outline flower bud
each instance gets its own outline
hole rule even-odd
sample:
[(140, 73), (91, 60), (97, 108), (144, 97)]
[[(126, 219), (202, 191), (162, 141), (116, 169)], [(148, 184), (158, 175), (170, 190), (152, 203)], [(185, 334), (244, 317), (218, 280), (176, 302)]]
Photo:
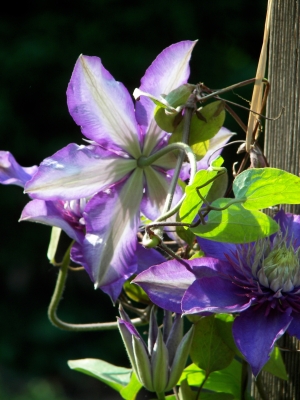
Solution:
[(170, 326), (170, 312), (165, 312), (164, 326), (166, 329), (165, 335), (158, 326), (154, 309), (152, 307), (150, 318), (148, 342), (148, 348), (135, 327), (133, 326), (124, 310), (120, 307), (120, 314), (123, 319), (118, 319), (119, 329), (123, 340), (133, 369), (142, 385), (148, 390), (158, 393), (162, 393), (170, 390), (176, 385), (185, 366), (189, 351), (194, 331), (193, 326), (186, 335), (182, 339), (182, 320), (180, 314), (176, 315), (172, 326)]

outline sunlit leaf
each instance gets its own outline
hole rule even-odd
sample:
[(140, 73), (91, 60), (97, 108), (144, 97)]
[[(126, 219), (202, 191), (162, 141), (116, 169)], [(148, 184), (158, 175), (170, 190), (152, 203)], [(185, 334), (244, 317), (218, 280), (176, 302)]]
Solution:
[(259, 168), (257, 169), (250, 169), (238, 175), (233, 184), (233, 189), (236, 198), (244, 198), (244, 207), (248, 209), (261, 209), (273, 206), (279, 204), (300, 204), (300, 177), (279, 169), (273, 168)]
[(125, 368), (116, 366), (99, 359), (90, 359), (86, 359), (74, 360), (68, 360), (68, 366), (72, 369), (85, 374), (93, 377), (105, 383), (116, 391), (120, 392), (123, 387), (127, 385), (130, 381), (132, 370)]
[(137, 378), (134, 372), (132, 372), (130, 381), (129, 381), (128, 385), (122, 388), (120, 392), (121, 395), (123, 399), (128, 400), (135, 400), (138, 393), (143, 386), (142, 385)]
[[(278, 225), (273, 219), (259, 211), (253, 210), (246, 210), (241, 203), (234, 203), (224, 210), (222, 211), (218, 211), (212, 210), (208, 215), (208, 219), (205, 225), (199, 225), (191, 230), (198, 236), (212, 240), (221, 242), (238, 243), (245, 243), (252, 242), (275, 233), (278, 229)], [(219, 208), (227, 205), (233, 200), (224, 198), (215, 201), (211, 205)]]
[[(240, 400), (241, 396), (241, 384), (242, 364), (234, 359), (229, 366), (219, 371), (212, 372), (209, 376), (207, 380), (204, 385), (204, 389), (212, 390), (212, 391), (224, 393), (228, 393), (233, 395), (234, 399)], [(189, 385), (199, 387), (205, 378), (205, 371), (199, 368), (194, 364), (190, 364), (183, 372), (180, 381), (187, 379)]]
[[(221, 182), (222, 177), (216, 178), (219, 173), (219, 171), (212, 170), (208, 169), (209, 170), (201, 170), (196, 173), (194, 180), (192, 185), (187, 185), (185, 189), (186, 197), (180, 209), (179, 215), (181, 222), (188, 223), (192, 223), (194, 220), (199, 210), (203, 203), (197, 191), (197, 188), (201, 188), (199, 190), (202, 197), (206, 198), (212, 186), (215, 178), (216, 182)], [(222, 157), (218, 157), (213, 163), (214, 167), (220, 167), (224, 161)]]

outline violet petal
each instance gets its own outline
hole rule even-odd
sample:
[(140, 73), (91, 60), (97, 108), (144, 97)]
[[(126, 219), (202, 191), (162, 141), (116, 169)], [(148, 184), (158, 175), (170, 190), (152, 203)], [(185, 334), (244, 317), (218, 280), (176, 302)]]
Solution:
[(109, 149), (121, 148), (137, 159), (141, 154), (138, 135), (139, 130), (136, 122), (132, 98), (122, 83), (116, 81), (106, 69), (102, 65), (100, 58), (81, 55), (77, 61), (67, 91), (67, 96), (69, 111), (76, 123), (81, 126), (82, 132), (86, 137)]
[(79, 146), (75, 144), (71, 144), (60, 150), (51, 157), (45, 159), (41, 164), (38, 171), (35, 175), (26, 185), (25, 190), (31, 197), (48, 200), (58, 200), (56, 199), (71, 200), (91, 196), (101, 190), (103, 190), (113, 183), (117, 182), (136, 167), (136, 161), (131, 159), (120, 157), (113, 153), (104, 150), (97, 146)]
[(233, 335), (238, 348), (245, 357), (252, 369), (253, 374), (257, 376), (267, 361), (277, 339), (279, 339), (287, 329), (292, 320), (292, 316), (290, 314), (290, 310), (282, 313), (270, 308), (268, 313), (266, 312), (267, 308), (267, 304), (258, 308), (254, 306), (245, 311), (235, 319), (233, 326)]

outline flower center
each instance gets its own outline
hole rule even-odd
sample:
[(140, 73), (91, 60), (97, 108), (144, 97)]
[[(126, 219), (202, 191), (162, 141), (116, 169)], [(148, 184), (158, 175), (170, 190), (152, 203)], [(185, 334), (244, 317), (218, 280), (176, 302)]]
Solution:
[(300, 262), (299, 257), (300, 247), (296, 251), (291, 243), (288, 247), (285, 238), (282, 238), (273, 248), (267, 256), (262, 262), (261, 268), (257, 275), (261, 284), (272, 289), (274, 292), (278, 292), (278, 295), (281, 296), (281, 292), (289, 292), (293, 290), (295, 286), (300, 286)]
[(143, 155), (139, 157), (137, 161), (137, 166), (141, 168), (143, 168), (149, 165), (149, 162), (148, 157), (147, 157)]

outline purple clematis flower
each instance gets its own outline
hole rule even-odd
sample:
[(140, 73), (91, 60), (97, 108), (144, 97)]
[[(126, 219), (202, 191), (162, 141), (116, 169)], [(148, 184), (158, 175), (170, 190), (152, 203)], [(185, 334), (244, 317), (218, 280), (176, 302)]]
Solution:
[[(83, 198), (75, 200), (62, 200), (48, 201), (36, 199), (29, 202), (24, 208), (21, 215), (20, 221), (27, 221), (40, 223), (61, 228), (69, 237), (75, 241), (71, 250), (71, 259), (76, 262), (84, 266), (90, 277), (92, 278), (91, 267), (89, 263), (82, 255), (82, 248), (86, 231), (85, 210), (89, 199)], [(5, 185), (12, 184), (24, 187), (27, 181), (30, 180), (37, 171), (38, 166), (28, 167), (21, 167), (10, 152), (4, 151), (0, 151), (0, 183)], [(151, 265), (165, 261), (165, 259), (160, 253), (153, 249), (145, 249), (139, 244), (137, 244), (136, 253), (137, 263), (138, 267), (136, 273), (141, 272), (150, 267)]]
[(238, 348), (251, 366), (256, 377), (267, 361), (277, 339), (286, 332), (300, 339), (300, 216), (287, 214), (282, 210), (274, 217), (280, 226), (280, 230), (277, 234), (254, 243), (243, 245), (226, 244), (206, 240), (199, 238), (199, 243), (206, 256), (199, 259), (177, 261), (172, 260), (153, 267), (137, 276), (134, 281), (144, 289), (154, 303), (165, 309), (186, 314), (196, 314), (205, 312), (226, 313), (238, 313), (233, 325), (233, 335)]
[[(31, 201), (24, 207), (20, 220), (22, 221), (26, 220), (29, 221), (42, 223), (47, 225), (59, 227), (63, 230), (74, 240), (80, 243), (83, 242), (85, 229), (85, 223), (83, 217), (83, 210), (86, 204), (86, 199), (81, 199), (70, 201), (64, 201), (60, 200), (56, 201), (47, 201), (35, 199)], [(11, 184), (20, 186), (24, 188), (26, 182), (30, 180), (38, 170), (38, 166), (26, 167), (20, 166), (11, 153), (7, 151), (0, 151), (0, 183), (6, 185)]]
[[(76, 123), (81, 126), (82, 133), (89, 139), (90, 144), (81, 146), (70, 144), (42, 162), (37, 173), (26, 185), (25, 190), (32, 198), (49, 201), (69, 201), (84, 198), (91, 198), (85, 209), (86, 232), (83, 243), (72, 256), (77, 260), (84, 259), (89, 264), (92, 278), (96, 288), (101, 288), (115, 300), (120, 293), (124, 281), (137, 271), (136, 252), (137, 242), (136, 235), (140, 222), (140, 211), (149, 219), (154, 219), (161, 213), (168, 190), (170, 179), (166, 171), (174, 167), (176, 159), (173, 154), (165, 155), (150, 165), (142, 166), (141, 162), (167, 144), (167, 135), (158, 127), (153, 118), (155, 105), (148, 98), (142, 98), (135, 106), (129, 93), (121, 83), (116, 81), (103, 66), (100, 59), (96, 57), (80, 56), (75, 66), (67, 92), (67, 100), (70, 113)], [(160, 54), (148, 69), (142, 80), (141, 89), (156, 95), (169, 92), (187, 81), (189, 74), (189, 61), (195, 42), (183, 41), (167, 48)], [(181, 196), (179, 187), (175, 199)]]

